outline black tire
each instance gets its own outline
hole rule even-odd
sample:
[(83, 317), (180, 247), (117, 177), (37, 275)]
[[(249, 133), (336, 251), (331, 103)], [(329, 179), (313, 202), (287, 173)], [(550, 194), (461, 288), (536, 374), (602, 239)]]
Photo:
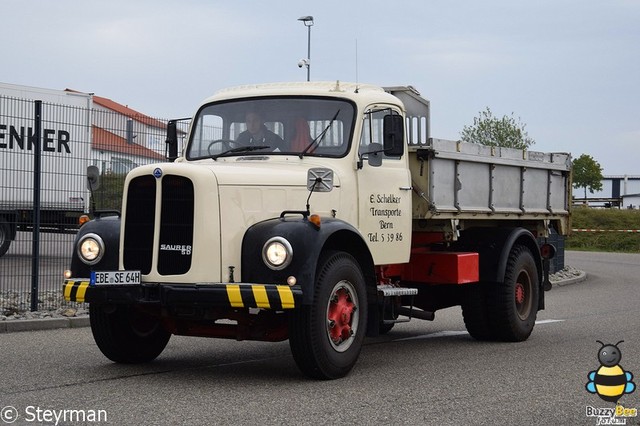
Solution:
[(90, 323), (95, 342), (103, 354), (112, 361), (120, 363), (144, 363), (154, 360), (165, 348), (171, 336), (162, 326), (159, 320), (146, 313), (140, 311), (135, 306), (125, 305), (111, 305), (90, 303)]
[(462, 309), (465, 325), (470, 335), (477, 340), (484, 341), (488, 340), (501, 341), (523, 341), (528, 338), (534, 327), (538, 309), (539, 292), (538, 275), (535, 260), (527, 247), (520, 245), (515, 245), (511, 250), (507, 264), (503, 283), (482, 283), (470, 285), (465, 291), (462, 303)]
[(510, 253), (505, 273), (504, 281), (501, 285), (494, 287), (493, 296), (490, 300), (490, 309), (491, 321), (498, 339), (504, 341), (523, 341), (527, 339), (533, 330), (537, 315), (540, 289), (538, 279), (538, 274), (535, 260), (528, 248), (522, 245), (515, 245)]
[(2, 257), (8, 250), (10, 246), (11, 242), (11, 237), (9, 224), (6, 219), (2, 216), (0, 216), (0, 257)]
[(463, 317), (466, 328), (469, 333), (474, 339), (482, 341), (490, 340), (494, 340), (496, 336), (490, 321), (487, 293), (487, 283), (469, 284), (464, 290), (463, 299), (461, 304)]
[(289, 342), (294, 359), (302, 372), (309, 377), (317, 379), (334, 379), (343, 377), (351, 371), (359, 356), (367, 327), (367, 306), (365, 282), (362, 272), (356, 260), (348, 253), (337, 251), (329, 251), (322, 256), (319, 263), (312, 305), (304, 305), (290, 315), (290, 331)]

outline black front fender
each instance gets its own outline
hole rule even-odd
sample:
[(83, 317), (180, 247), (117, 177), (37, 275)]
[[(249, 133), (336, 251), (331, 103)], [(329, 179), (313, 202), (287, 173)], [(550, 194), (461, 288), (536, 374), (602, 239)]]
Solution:
[[(248, 229), (243, 239), (242, 250), (242, 282), (258, 282), (278, 284), (284, 284), (290, 276), (295, 277), (297, 284), (301, 286), (303, 293), (303, 304), (310, 304), (313, 300), (313, 291), (318, 260), (323, 250), (328, 247), (352, 251), (347, 247), (340, 247), (335, 241), (362, 241), (362, 248), (366, 245), (355, 228), (342, 220), (330, 218), (323, 218), (319, 228), (304, 218), (286, 216), (282, 218), (276, 218), (257, 223)], [(292, 245), (293, 257), (291, 264), (282, 270), (271, 270), (262, 259), (262, 251), (265, 244), (269, 239), (276, 236), (284, 238)], [(349, 234), (349, 238), (344, 237)]]
[[(73, 277), (89, 278), (91, 270), (118, 270), (120, 226), (122, 220), (117, 216), (106, 216), (97, 218), (88, 222), (81, 227), (75, 239), (73, 247), (70, 269)], [(77, 251), (79, 241), (86, 235), (91, 233), (96, 234), (103, 240), (105, 249), (105, 254), (99, 262), (93, 265), (86, 265), (80, 258)]]

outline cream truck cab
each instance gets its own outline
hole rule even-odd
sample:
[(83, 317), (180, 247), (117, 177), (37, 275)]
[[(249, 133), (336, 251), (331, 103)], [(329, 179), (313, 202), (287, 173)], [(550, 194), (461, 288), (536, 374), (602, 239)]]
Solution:
[[(553, 246), (537, 243), (553, 229), (563, 236), (568, 230), (571, 156), (481, 146), (430, 138), (429, 102), (410, 86), (388, 88), (337, 82), (311, 82), (252, 85), (223, 90), (203, 102), (191, 120), (183, 151), (178, 156), (176, 122), (169, 122), (168, 139), (172, 162), (143, 166), (129, 172), (125, 184), (121, 216), (99, 216), (81, 228), (63, 290), (67, 300), (89, 303), (92, 332), (101, 351), (114, 362), (150, 362), (162, 352), (172, 334), (268, 341), (289, 340), (293, 356), (302, 373), (314, 378), (330, 379), (345, 376), (356, 363), (365, 336), (388, 332), (394, 324), (414, 318), (432, 320), (436, 310), (461, 304), (467, 329), (475, 339), (521, 341), (531, 334), (538, 309), (544, 308), (544, 290), (549, 289), (547, 261), (553, 254)], [(248, 120), (260, 119), (256, 134), (249, 135)]]

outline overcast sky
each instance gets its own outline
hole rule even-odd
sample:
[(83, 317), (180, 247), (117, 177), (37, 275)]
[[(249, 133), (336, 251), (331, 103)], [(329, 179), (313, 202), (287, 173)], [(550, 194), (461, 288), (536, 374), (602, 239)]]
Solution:
[(307, 30), (297, 18), (310, 14), (316, 19), (311, 31), (311, 80), (355, 81), (384, 85), (412, 85), (431, 101), (432, 137), (457, 140), (463, 127), (488, 106), (497, 116), (512, 115), (519, 117), (536, 143), (532, 149), (543, 151), (570, 151), (575, 158), (586, 152), (602, 164), (605, 175), (640, 175), (640, 0), (483, 0), (417, 0), (413, 1), (343, 0), (234, 0), (101, 0), (1, 0), (3, 18), (0, 27), (0, 82), (56, 89), (71, 88), (103, 96), (155, 117), (170, 118), (190, 116), (199, 102), (221, 88), (250, 83), (306, 80), (306, 71), (296, 65), (307, 54)]

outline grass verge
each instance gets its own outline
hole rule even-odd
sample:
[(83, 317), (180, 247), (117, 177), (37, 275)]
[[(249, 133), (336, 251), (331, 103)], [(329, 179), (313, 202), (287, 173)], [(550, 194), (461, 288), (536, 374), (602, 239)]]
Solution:
[[(640, 210), (618, 209), (594, 209), (582, 207), (577, 207), (572, 210), (572, 229), (582, 229), (615, 230), (640, 230)], [(566, 240), (566, 249), (573, 250), (639, 253), (640, 249), (640, 233), (612, 232), (573, 232)]]

